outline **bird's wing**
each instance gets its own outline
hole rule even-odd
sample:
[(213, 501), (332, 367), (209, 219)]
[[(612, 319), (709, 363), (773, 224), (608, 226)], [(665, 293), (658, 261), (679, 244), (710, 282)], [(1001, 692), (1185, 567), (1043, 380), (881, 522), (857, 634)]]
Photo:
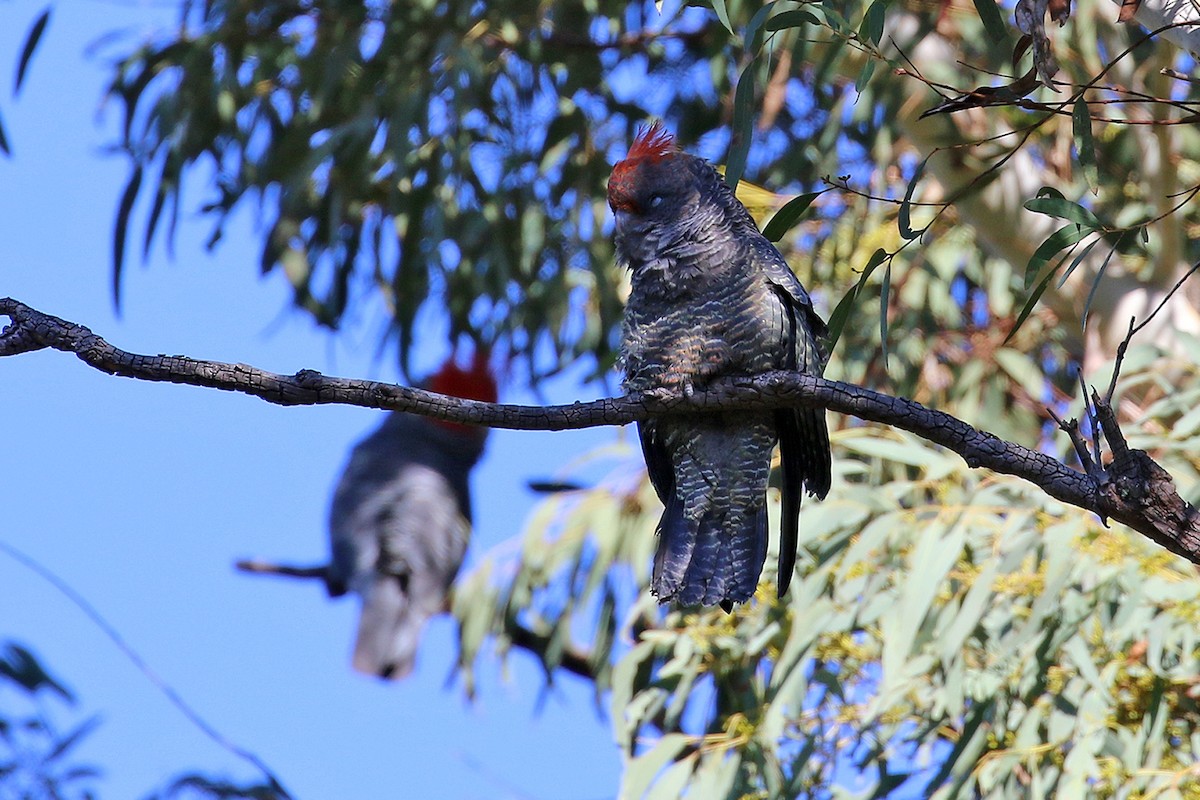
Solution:
[(358, 671), (389, 678), (401, 678), (410, 671), (426, 619), (444, 610), (446, 594), (462, 562), (469, 536), (469, 527), (452, 489), (440, 472), (420, 464), (408, 464), (365, 511), (371, 516), (373, 534), (378, 540), (378, 559), (366, 581), (361, 582), (363, 602), (352, 664)]
[(675, 492), (675, 480), (674, 471), (669, 452), (659, 435), (657, 426), (653, 420), (648, 420), (638, 424), (639, 437), (649, 478), (659, 498), (665, 505), (669, 503)]
[(378, 545), (370, 514), (364, 511), (364, 507), (391, 473), (381, 457), (382, 432), (378, 430), (354, 447), (334, 492), (329, 513), (328, 527), (331, 558), (326, 577), (327, 587), (331, 596), (340, 596), (350, 590), (356, 576), (372, 568), (377, 558)]
[[(777, 409), (776, 421), (780, 444), (782, 508), (778, 579), (778, 595), (786, 593), (793, 572), (798, 545), (800, 507), (804, 489), (822, 499), (827, 494), (831, 481), (831, 462), (825, 410), (820, 408)], [(760, 260), (765, 275), (781, 305), (781, 317), (779, 350), (783, 355), (781, 368), (820, 376), (823, 371), (826, 358), (824, 343), (827, 328), (813, 308), (810, 296), (776, 250), (765, 239), (755, 247), (754, 257)]]
[(815, 311), (810, 295), (792, 271), (778, 251), (768, 240), (759, 235), (753, 244), (753, 257), (761, 264), (762, 270), (770, 283), (799, 320), (803, 320), (812, 334), (811, 339), (815, 347), (811, 353), (797, 353), (799, 368), (803, 371), (818, 375), (823, 371), (827, 355), (826, 350), (828, 329), (826, 324)]

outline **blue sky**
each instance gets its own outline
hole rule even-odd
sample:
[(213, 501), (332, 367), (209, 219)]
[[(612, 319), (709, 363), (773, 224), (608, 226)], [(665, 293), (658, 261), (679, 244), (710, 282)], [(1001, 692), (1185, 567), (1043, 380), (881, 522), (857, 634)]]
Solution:
[[(284, 408), (226, 392), (140, 382), (103, 375), (66, 354), (47, 351), (0, 360), (0, 416), (6, 461), (0, 485), (0, 538), (47, 566), (89, 600), (161, 676), (225, 736), (262, 757), (298, 797), (597, 798), (615, 795), (621, 759), (584, 683), (565, 675), (539, 714), (540, 677), (532, 660), (516, 652), (505, 671), (485, 663), (475, 704), (444, 684), (453, 659), (453, 626), (444, 620), (430, 628), (413, 677), (390, 685), (351, 674), (347, 661), (357, 608), (353, 601), (330, 603), (318, 586), (237, 575), (230, 564), (246, 555), (314, 563), (325, 557), (324, 521), (330, 492), (349, 446), (377, 423), (377, 412), (343, 407)], [(101, 104), (107, 62), (84, 53), (103, 33), (124, 28), (134, 36), (175, 23), (175, 2), (59, 2), (19, 99), (7, 93), (27, 26), (44, 4), (19, 0), (0, 4), (0, 108), (15, 156), (0, 160), (0, 294), (85, 325), (123, 349), (243, 362), (286, 374), (306, 367), (341, 376), (395, 379), (387, 361), (375, 358), (376, 330), (368, 326), (334, 338), (287, 308), (288, 290), (281, 276), (257, 277), (258, 238), (249, 219), (239, 219), (214, 254), (201, 249), (209, 227), (193, 212), (183, 217), (173, 261), (158, 244), (145, 270), (135, 260), (126, 270), (123, 313), (115, 315), (109, 292), (112, 219), (127, 166), (103, 151), (116, 138), (117, 106)], [(0, 638), (30, 646), (80, 697), (80, 717), (99, 711), (104, 721), (77, 755), (104, 768), (102, 797), (139, 797), (186, 768), (250, 779), (255, 773), (192, 726), (75, 605), (29, 570), (0, 553)], [(613, 430), (556, 433), (497, 432), (475, 477), (477, 528), (470, 559), (516, 534), (536, 500), (525, 488), (527, 478), (551, 475), (574, 454), (614, 439)], [(550, 400), (591, 399), (600, 391), (567, 378), (548, 388)], [(502, 400), (535, 402), (510, 386)], [(184, 195), (197, 205), (203, 192), (197, 187)]]

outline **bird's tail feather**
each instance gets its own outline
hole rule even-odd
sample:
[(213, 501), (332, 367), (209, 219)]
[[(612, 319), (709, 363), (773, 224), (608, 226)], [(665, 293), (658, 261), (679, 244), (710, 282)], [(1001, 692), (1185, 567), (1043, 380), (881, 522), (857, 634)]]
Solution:
[(733, 602), (745, 602), (753, 595), (766, 557), (767, 543), (767, 516), (765, 506), (760, 506), (755, 513), (735, 520), (715, 515), (704, 515), (697, 525), (684, 518), (682, 501), (671, 499), (658, 526), (659, 543), (655, 558), (651, 589), (661, 602), (674, 601), (684, 605), (721, 605), (728, 610)]
[(363, 595), (363, 602), (352, 660), (352, 667), (360, 673), (393, 680), (401, 679), (411, 672), (425, 617), (411, 602), (403, 583), (396, 575), (377, 574)]
[(680, 590), (696, 543), (696, 538), (690, 535), (687, 522), (683, 516), (683, 503), (673, 495), (668, 501), (657, 528), (658, 544), (654, 560), (651, 588), (652, 592), (663, 602), (676, 596)]
[(822, 499), (827, 495), (831, 485), (831, 453), (825, 409), (821, 408), (799, 410), (797, 418), (801, 442), (801, 473), (803, 477), (805, 489), (811, 494)]

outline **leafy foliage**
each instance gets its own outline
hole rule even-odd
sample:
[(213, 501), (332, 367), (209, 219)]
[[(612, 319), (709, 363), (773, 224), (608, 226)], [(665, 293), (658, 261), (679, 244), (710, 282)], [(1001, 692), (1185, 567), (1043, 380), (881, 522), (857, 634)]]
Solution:
[[(14, 77), (13, 92), (14, 96), (20, 93), (34, 55), (50, 20), (52, 8), (48, 7), (41, 11), (31, 24), (27, 33), (18, 58)], [(0, 116), (0, 154), (11, 155), (12, 151), (5, 129), (2, 116)]]
[[(684, 786), (704, 797), (829, 797), (854, 774), (860, 796), (883, 797), (900, 787), (918, 797), (1115, 796), (1133, 789), (1151, 797), (1193, 784), (1197, 754), (1200, 586), (1192, 568), (1134, 534), (1106, 528), (1090, 514), (1063, 506), (1021, 480), (970, 471), (960, 459), (908, 434), (863, 425), (834, 433), (839, 477), (829, 498), (804, 510), (804, 547), (789, 597), (777, 604), (769, 569), (755, 602), (734, 610), (658, 609), (652, 598), (612, 592), (610, 576), (627, 574), (644, 583), (658, 510), (646, 485), (629, 480), (639, 457), (616, 454), (612, 476), (595, 489), (551, 498), (533, 515), (520, 552), (490, 559), (460, 584), (455, 604), (467, 668), (478, 656), (484, 637), (510, 615), (548, 632), (547, 668), (556, 666), (552, 653), (582, 646), (597, 666), (597, 689), (611, 687), (609, 721), (628, 762), (621, 796), (676, 797)], [(1164, 394), (1150, 409), (1141, 427), (1165, 428), (1168, 441), (1191, 441), (1196, 432), (1193, 390), (1178, 402)], [(1130, 384), (1157, 383), (1162, 354), (1144, 348), (1131, 357)], [(1193, 448), (1169, 446), (1158, 454), (1194, 477), (1199, 460)], [(1195, 387), (1200, 361), (1170, 362)]]
[[(582, 355), (611, 364), (623, 287), (607, 239), (603, 181), (636, 124), (661, 115), (687, 147), (724, 164), (729, 181), (744, 177), (796, 197), (765, 195), (760, 219), (829, 315), (839, 341), (827, 375), (918, 399), (1014, 440), (1067, 453), (1046, 422), (1045, 407), (1068, 411), (1080, 366), (1096, 381), (1133, 314), (1143, 320), (1163, 301), (1161, 321), (1126, 358), (1121, 413), (1133, 443), (1160, 458), (1190, 497), (1200, 494), (1196, 443), (1200, 317), (1185, 294), (1167, 293), (1193, 261), (1200, 162), (1195, 85), (1163, 74), (1179, 54), (1135, 29), (1113, 25), (1108, 4), (1082, 2), (1048, 45), (1017, 40), (998, 3), (712, 1), (704, 8), (673, 4), (421, 2), (185, 2), (181, 28), (128, 54), (111, 84), (127, 111), (122, 145), (133, 166), (116, 220), (114, 288), (119, 292), (127, 233), (145, 204), (142, 250), (181, 213), (184, 183), (216, 176), (207, 204), (215, 244), (237, 208), (257, 207), (265, 227), (261, 270), (285, 275), (299, 307), (332, 328), (382, 306), (403, 365), (419, 336), (469, 335), (517, 358), (533, 383)], [(504, 653), (518, 635), (539, 654), (551, 682), (563, 667), (592, 680), (626, 760), (623, 796), (833, 797), (851, 784), (866, 797), (903, 791), (953, 796), (1195, 796), (1198, 585), (1192, 568), (1015, 480), (977, 473), (927, 443), (870, 426), (845, 424), (833, 435), (840, 477), (827, 501), (805, 508), (799, 573), (785, 601), (775, 603), (769, 573), (757, 600), (731, 614), (660, 608), (643, 591), (659, 509), (631, 451), (612, 453), (612, 473), (590, 490), (560, 494), (541, 506), (512, 552), (493, 554), (455, 587), (465, 687), (490, 637)]]
[[(64, 731), (57, 720), (62, 705), (73, 706), (76, 701), (70, 690), (49, 672), (31, 651), (14, 642), (6, 642), (0, 657), (0, 796), (13, 800), (91, 800), (100, 796), (97, 787), (101, 773), (96, 767), (75, 761), (75, 750), (100, 723), (99, 715), (93, 715)], [(283, 800), (288, 796), (279, 786), (262, 783), (237, 784), (200, 773), (188, 773), (172, 780), (162, 792), (148, 796), (148, 800)]]
[(62, 798), (78, 798), (86, 800), (95, 796), (93, 786), (99, 772), (95, 767), (73, 762), (74, 750), (99, 723), (98, 717), (92, 716), (63, 731), (56, 719), (60, 713), (56, 706), (74, 704), (74, 698), (68, 689), (48, 672), (32, 652), (17, 643), (7, 642), (0, 657), (0, 695), (5, 709), (0, 718), (0, 793), (15, 800), (58, 800)]
[[(145, 45), (122, 62), (111, 90), (126, 106), (124, 146), (135, 167), (118, 215), (113, 287), (119, 293), (125, 236), (137, 196), (152, 197), (142, 248), (148, 248), (160, 224), (175, 225), (185, 179), (199, 165), (216, 170), (216, 195), (203, 208), (215, 221), (212, 243), (218, 241), (228, 216), (240, 205), (257, 204), (268, 228), (260, 263), (264, 273), (281, 269), (294, 288), (296, 304), (327, 326), (340, 325), (353, 299), (382, 299), (406, 364), (419, 314), (428, 298), (449, 315), (451, 337), (463, 331), (526, 358), (545, 343), (557, 354), (549, 369), (592, 351), (608, 366), (620, 308), (609, 240), (603, 233), (606, 155), (649, 114), (665, 112), (690, 92), (675, 89), (647, 99), (619, 89), (615, 68), (635, 60), (647, 80), (704, 67), (715, 45), (709, 29), (681, 11), (658, 25), (672, 28), (668, 36), (643, 31), (644, 9), (603, 14), (597, 3), (355, 2), (305, 3), (267, 2), (248, 10), (238, 3), (186, 4), (181, 29), (162, 42)], [(712, 126), (711, 110), (689, 125), (691, 131)]]

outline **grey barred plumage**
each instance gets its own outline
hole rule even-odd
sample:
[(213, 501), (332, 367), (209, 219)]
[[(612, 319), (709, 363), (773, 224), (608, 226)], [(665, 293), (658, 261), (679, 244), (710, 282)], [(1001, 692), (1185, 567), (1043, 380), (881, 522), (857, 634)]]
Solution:
[[(399, 679), (411, 671), (424, 623), (445, 609), (446, 596), (463, 560), (471, 533), (468, 475), (482, 455), (487, 430), (445, 423), (410, 414), (390, 413), (373, 433), (355, 446), (334, 494), (328, 519), (332, 557), (326, 573), (327, 588), (333, 597), (351, 592), (362, 596), (362, 606), (351, 665), (358, 671), (388, 679)], [(450, 361), (431, 381), (433, 391), (492, 401), (496, 399), (495, 382), (482, 359), (471, 371), (461, 371)]]
[[(607, 197), (617, 219), (616, 243), (619, 260), (631, 270), (632, 287), (624, 318), (621, 353), (627, 392), (665, 388), (688, 392), (716, 378), (786, 368), (821, 375), (826, 358), (823, 340), (826, 330), (807, 293), (774, 246), (761, 235), (748, 212), (709, 163), (674, 149), (670, 137), (657, 125), (639, 136), (626, 159), (615, 166)], [(730, 607), (753, 596), (767, 551), (766, 491), (771, 454), (777, 441), (781, 444), (783, 503), (778, 587), (781, 596), (790, 582), (798, 543), (798, 520), (802, 491), (824, 498), (830, 487), (829, 444), (824, 409), (787, 409), (774, 412), (721, 412), (651, 420), (640, 425), (639, 432), (650, 478), (664, 505), (651, 589), (662, 601)]]

